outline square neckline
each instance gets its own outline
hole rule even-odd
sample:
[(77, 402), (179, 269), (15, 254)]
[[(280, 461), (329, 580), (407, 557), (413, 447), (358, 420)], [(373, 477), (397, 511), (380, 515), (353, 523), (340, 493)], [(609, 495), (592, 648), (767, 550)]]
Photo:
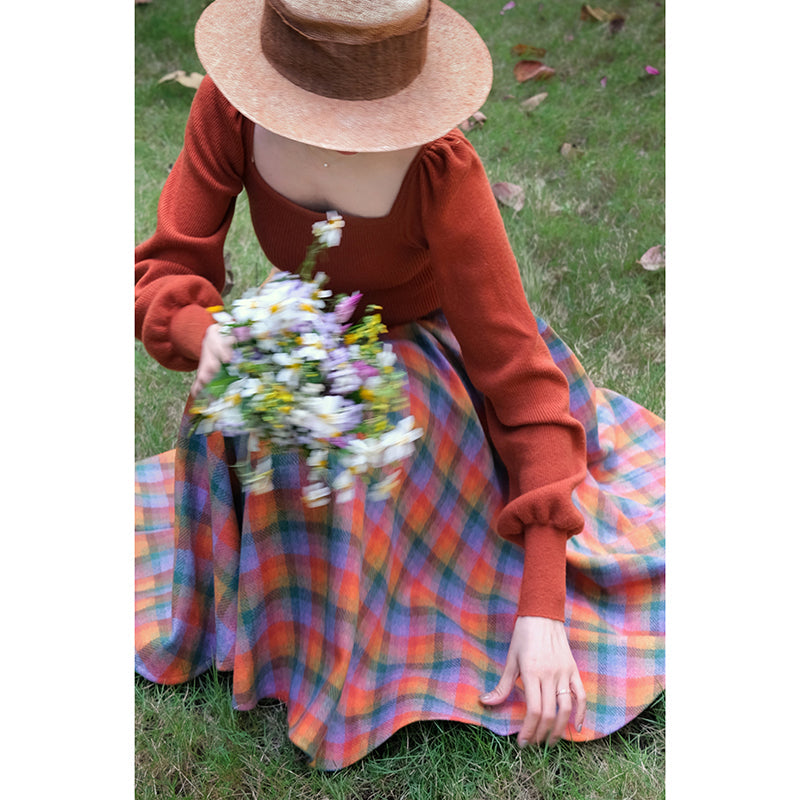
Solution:
[(358, 223), (369, 222), (373, 223), (391, 221), (396, 214), (401, 202), (404, 198), (413, 174), (414, 174), (423, 155), (430, 143), (422, 144), (409, 164), (404, 175), (397, 193), (387, 214), (378, 216), (364, 216), (351, 213), (338, 209), (315, 210), (302, 205), (276, 190), (264, 177), (259, 170), (254, 157), (254, 144), (255, 122), (243, 116), (246, 127), (244, 139), (246, 164), (251, 165), (257, 181), (262, 188), (275, 199), (310, 217), (314, 217), (315, 221), (325, 218), (327, 211), (335, 211), (341, 215), (343, 219)]

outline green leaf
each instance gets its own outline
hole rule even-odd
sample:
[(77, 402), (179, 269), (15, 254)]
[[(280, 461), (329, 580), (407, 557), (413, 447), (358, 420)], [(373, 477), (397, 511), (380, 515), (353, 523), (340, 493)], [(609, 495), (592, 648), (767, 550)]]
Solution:
[(209, 383), (205, 387), (206, 392), (215, 398), (222, 396), (229, 385), (234, 382), (238, 378), (229, 374), (225, 365), (222, 365), (219, 371)]

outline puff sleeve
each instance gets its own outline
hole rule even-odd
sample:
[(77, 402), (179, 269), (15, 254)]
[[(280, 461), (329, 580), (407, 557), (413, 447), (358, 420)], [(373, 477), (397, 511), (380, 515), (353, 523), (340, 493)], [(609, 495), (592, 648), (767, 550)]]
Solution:
[(455, 132), (439, 141), (439, 147), (426, 155), (422, 218), (441, 307), (460, 345), (468, 375), (485, 398), (489, 435), (509, 474), (509, 500), (496, 522), (499, 534), (525, 547), (525, 564), (518, 613), (564, 620), (566, 540), (583, 529), (583, 517), (571, 501), (571, 493), (586, 473), (585, 430), (570, 414), (567, 379), (555, 364), (537, 328), (495, 198), (481, 161), (466, 138)]
[(244, 153), (241, 116), (223, 97), (207, 76), (197, 91), (187, 122), (183, 148), (166, 181), (159, 201), (156, 230), (152, 237), (138, 246), (135, 252), (135, 334), (159, 363), (173, 370), (190, 371), (197, 367), (204, 333), (213, 320), (206, 308), (220, 304), (225, 280), (223, 245), (233, 217), (236, 198), (243, 188)]

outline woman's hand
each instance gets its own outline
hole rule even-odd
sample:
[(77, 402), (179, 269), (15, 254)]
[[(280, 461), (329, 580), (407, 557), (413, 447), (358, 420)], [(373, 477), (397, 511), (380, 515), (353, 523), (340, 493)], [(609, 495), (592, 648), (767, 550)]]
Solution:
[(222, 363), (228, 362), (233, 355), (233, 351), (230, 337), (222, 334), (218, 324), (213, 324), (207, 328), (203, 339), (200, 358), (195, 378), (191, 388), (191, 396), (196, 396), (200, 391), (217, 373)]
[(562, 737), (574, 707), (574, 723), (577, 730), (581, 730), (586, 710), (586, 697), (581, 678), (570, 649), (563, 622), (541, 617), (519, 617), (515, 624), (504, 671), (495, 689), (480, 698), (485, 705), (494, 706), (502, 704), (509, 696), (519, 675), (524, 685), (527, 710), (518, 738), (520, 747), (532, 742), (553, 745)]

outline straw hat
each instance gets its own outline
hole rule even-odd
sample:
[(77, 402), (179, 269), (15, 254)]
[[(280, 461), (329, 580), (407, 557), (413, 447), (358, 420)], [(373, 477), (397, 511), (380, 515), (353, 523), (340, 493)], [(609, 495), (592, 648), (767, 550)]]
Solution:
[(244, 116), (281, 136), (327, 149), (371, 152), (408, 148), (434, 140), (458, 125), (481, 107), (492, 85), (492, 63), (488, 49), (474, 28), (454, 10), (438, 0), (215, 0), (203, 13), (195, 29), (196, 48), (202, 65), (223, 94)]

